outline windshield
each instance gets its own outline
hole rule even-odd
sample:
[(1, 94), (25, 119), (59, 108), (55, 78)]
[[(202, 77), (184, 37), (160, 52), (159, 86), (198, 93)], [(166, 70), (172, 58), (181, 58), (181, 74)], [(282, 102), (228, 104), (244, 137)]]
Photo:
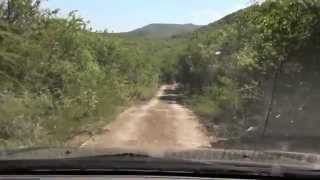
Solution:
[[(160, 1), (138, 0), (100, 1), (70, 0), (0, 0), (0, 149), (4, 152), (24, 152), (20, 149), (59, 148), (84, 150), (89, 149), (109, 153), (114, 149), (125, 149), (127, 153), (139, 151), (155, 153), (207, 151), (213, 153), (210, 159), (230, 161), (244, 159), (249, 162), (252, 154), (259, 154), (258, 162), (270, 160), (274, 163), (292, 164), (300, 162), (318, 163), (320, 148), (320, 0), (267, 0), (263, 1), (235, 0), (218, 1), (204, 0), (168, 0)], [(0, 158), (6, 158), (10, 153), (2, 153)], [(36, 153), (28, 158), (37, 159)], [(203, 157), (201, 161), (210, 160)], [(227, 156), (224, 151), (232, 155)]]

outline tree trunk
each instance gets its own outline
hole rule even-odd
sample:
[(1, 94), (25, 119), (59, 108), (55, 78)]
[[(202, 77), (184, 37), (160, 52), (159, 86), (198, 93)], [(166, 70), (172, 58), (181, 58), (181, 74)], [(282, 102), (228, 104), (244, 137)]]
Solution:
[(11, 0), (7, 0), (7, 9), (6, 16), (7, 22), (11, 23), (12, 9), (12, 1)]
[(267, 111), (264, 124), (263, 129), (261, 136), (261, 139), (265, 138), (264, 137), (269, 124), (269, 121), (273, 108), (274, 101), (277, 89), (277, 85), (285, 62), (287, 58), (286, 57), (281, 59), (280, 58), (280, 62), (274, 74), (273, 83), (272, 87), (271, 94), (270, 102), (269, 102)]

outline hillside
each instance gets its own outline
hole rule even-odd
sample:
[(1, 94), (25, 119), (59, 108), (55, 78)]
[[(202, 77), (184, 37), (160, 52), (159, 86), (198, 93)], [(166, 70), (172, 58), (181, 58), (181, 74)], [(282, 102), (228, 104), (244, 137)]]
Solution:
[(124, 37), (142, 37), (152, 39), (164, 39), (185, 34), (191, 33), (201, 27), (196, 25), (190, 24), (151, 24), (141, 28), (125, 33), (119, 33)]

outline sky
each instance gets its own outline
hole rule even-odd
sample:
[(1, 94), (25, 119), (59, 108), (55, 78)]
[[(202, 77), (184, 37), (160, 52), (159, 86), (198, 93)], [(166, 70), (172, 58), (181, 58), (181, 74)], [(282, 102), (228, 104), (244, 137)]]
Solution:
[(249, 5), (248, 0), (49, 0), (43, 4), (43, 7), (53, 9), (60, 8), (60, 16), (65, 16), (69, 12), (73, 10), (78, 10), (78, 14), (90, 22), (91, 27), (95, 30), (108, 30), (108, 32), (127, 32), (144, 26), (153, 23), (163, 23), (186, 24), (190, 23), (198, 25), (206, 25), (219, 19), (230, 13), (243, 8)]

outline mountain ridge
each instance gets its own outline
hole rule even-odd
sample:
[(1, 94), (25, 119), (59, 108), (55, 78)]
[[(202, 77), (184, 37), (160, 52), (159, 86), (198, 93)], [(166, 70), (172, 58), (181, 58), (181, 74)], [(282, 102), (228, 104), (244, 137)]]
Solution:
[(137, 29), (127, 32), (117, 33), (121, 36), (126, 37), (139, 37), (151, 39), (165, 39), (173, 37), (191, 33), (198, 29), (202, 27), (201, 25), (195, 25), (191, 23), (187, 24), (180, 24), (160, 23), (152, 23)]

